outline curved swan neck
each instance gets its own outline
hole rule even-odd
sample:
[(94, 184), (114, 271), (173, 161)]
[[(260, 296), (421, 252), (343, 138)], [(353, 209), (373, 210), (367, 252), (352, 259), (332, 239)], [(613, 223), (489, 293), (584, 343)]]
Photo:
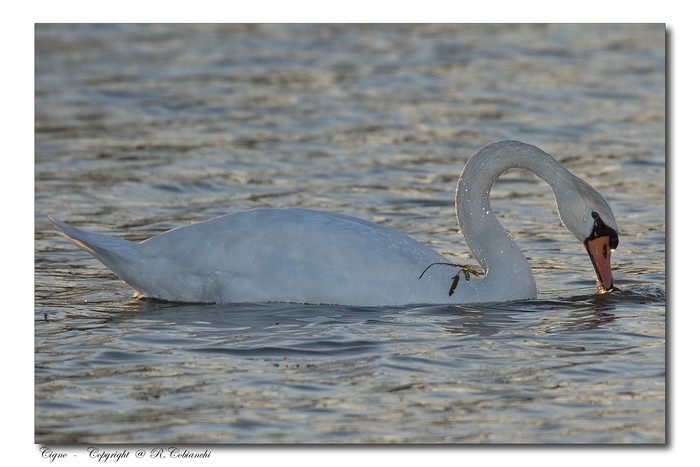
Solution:
[(501, 174), (512, 168), (521, 168), (533, 172), (552, 186), (556, 196), (560, 184), (567, 179), (562, 172), (569, 173), (553, 157), (536, 147), (515, 141), (503, 141), (483, 148), (468, 161), (458, 182), (456, 194), (456, 207), (459, 226), (474, 257), (489, 274), (492, 280), (498, 280), (502, 286), (509, 286), (508, 282), (517, 283), (528, 283), (527, 287), (535, 287), (530, 265), (522, 252), (513, 239), (499, 222), (490, 205), (490, 192), (493, 185)]

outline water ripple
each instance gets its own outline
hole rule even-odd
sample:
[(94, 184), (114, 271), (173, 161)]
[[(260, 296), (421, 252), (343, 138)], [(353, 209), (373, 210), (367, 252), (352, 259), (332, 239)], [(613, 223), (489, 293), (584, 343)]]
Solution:
[[(662, 25), (77, 25), (43, 24), (36, 27), (35, 198), (35, 441), (43, 443), (664, 443), (666, 428), (665, 30)], [(527, 172), (510, 171), (492, 188), (492, 205), (532, 262), (539, 289), (539, 299), (477, 306), (336, 307), (281, 304), (199, 305), (134, 299), (127, 285), (52, 231), (44, 214), (139, 241), (174, 227), (247, 208), (304, 206), (360, 216), (413, 235), (458, 263), (470, 260), (453, 215), (454, 184), (467, 158), (485, 144), (502, 139), (519, 139), (541, 146), (608, 196), (620, 226), (620, 246), (613, 256), (617, 292), (595, 295), (594, 275), (586, 252), (559, 223), (549, 188)]]

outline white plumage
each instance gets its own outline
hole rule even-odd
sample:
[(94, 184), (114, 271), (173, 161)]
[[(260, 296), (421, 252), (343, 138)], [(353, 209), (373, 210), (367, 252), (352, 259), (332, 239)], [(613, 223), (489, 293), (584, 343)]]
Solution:
[[(592, 238), (595, 220), (591, 213), (595, 212), (609, 232), (617, 229), (612, 212), (602, 196), (589, 185), (570, 173), (550, 156), (536, 147), (513, 141), (505, 141), (487, 146), (469, 160), (459, 180), (456, 195), (456, 208), (459, 225), (474, 257), (488, 273), (480, 277), (459, 273), (459, 267), (433, 264), (449, 262), (445, 257), (400, 232), (357, 218), (340, 214), (302, 209), (257, 209), (229, 214), (196, 224), (178, 228), (137, 243), (79, 229), (50, 217), (51, 222), (79, 247), (89, 252), (136, 290), (136, 295), (172, 301), (232, 303), (237, 302), (293, 302), (377, 306), (415, 304), (469, 303), (535, 298), (536, 288), (531, 269), (523, 254), (495, 217), (489, 203), (489, 192), (498, 175), (515, 166), (533, 171), (552, 186), (562, 221), (581, 242)], [(599, 285), (603, 281), (605, 290), (612, 289), (612, 274), (607, 280), (604, 261), (601, 266), (594, 259)]]

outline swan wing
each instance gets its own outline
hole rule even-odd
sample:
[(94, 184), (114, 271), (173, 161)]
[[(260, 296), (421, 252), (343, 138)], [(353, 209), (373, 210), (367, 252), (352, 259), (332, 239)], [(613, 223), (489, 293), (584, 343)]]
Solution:
[[(444, 257), (404, 234), (368, 221), (340, 214), (302, 209), (255, 209), (221, 216), (204, 222), (174, 229), (137, 244), (110, 236), (84, 231), (52, 218), (53, 223), (77, 245), (95, 256), (136, 290), (139, 295), (175, 301), (200, 302), (241, 302), (282, 301), (308, 303), (365, 304), (397, 304), (429, 302), (436, 289), (433, 275), (419, 280), (419, 276), (430, 263), (447, 261)], [(441, 282), (441, 295), (445, 295), (448, 285), (443, 278)]]

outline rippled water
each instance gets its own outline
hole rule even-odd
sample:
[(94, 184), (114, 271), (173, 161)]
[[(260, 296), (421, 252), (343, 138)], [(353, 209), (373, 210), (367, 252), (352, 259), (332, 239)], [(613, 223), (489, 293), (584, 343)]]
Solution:
[[(658, 443), (666, 441), (665, 158), (665, 33), (663, 25), (326, 25), (191, 26), (37, 25), (36, 33), (35, 441), (39, 443)], [(302, 206), (357, 215), (410, 234), (460, 263), (469, 259), (457, 231), (452, 199), (456, 180), (466, 160), (483, 145), (503, 139), (518, 139), (541, 147), (603, 192), (615, 211), (621, 232), (613, 263), (618, 293), (595, 296), (593, 271), (583, 247), (559, 224), (549, 187), (527, 172), (506, 173), (493, 190), (494, 208), (531, 259), (541, 295), (537, 300), (479, 306), (367, 308), (266, 304), (244, 305), (185, 305), (133, 299), (129, 288), (96, 261), (58, 235), (44, 217), (48, 213), (80, 226), (140, 240), (173, 227), (252, 207)]]

